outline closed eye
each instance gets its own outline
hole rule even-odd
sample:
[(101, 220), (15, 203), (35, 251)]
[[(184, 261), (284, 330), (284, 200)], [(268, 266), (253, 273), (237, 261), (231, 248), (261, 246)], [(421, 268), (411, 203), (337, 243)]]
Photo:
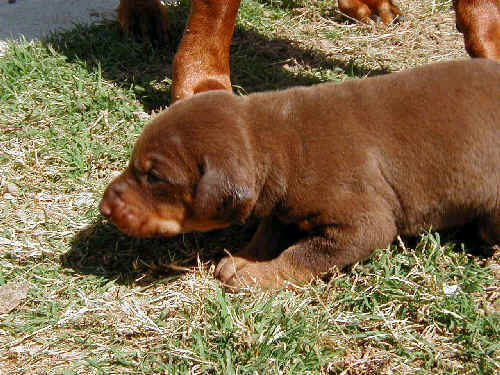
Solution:
[(149, 184), (154, 184), (162, 182), (165, 182), (163, 178), (156, 170), (152, 169), (148, 171), (146, 175), (147, 176), (147, 180)]

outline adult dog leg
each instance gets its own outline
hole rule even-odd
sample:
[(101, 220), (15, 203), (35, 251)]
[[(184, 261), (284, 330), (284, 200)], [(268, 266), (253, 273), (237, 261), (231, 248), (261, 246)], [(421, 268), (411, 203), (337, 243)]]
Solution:
[(465, 47), (470, 57), (482, 57), (496, 60), (500, 60), (500, 0), (454, 0), (454, 6), (456, 14), (456, 21), (457, 29), (464, 34), (464, 38)]
[(166, 11), (166, 7), (161, 0), (121, 0), (118, 9), (118, 20), (121, 26), (126, 32), (136, 35), (153, 43), (163, 44), (167, 43), (169, 39), (168, 30), (168, 23)]
[(240, 0), (192, 0), (191, 10), (183, 36), (173, 62), (173, 77), (172, 102), (203, 91), (219, 89), (231, 90), (229, 59), (231, 42)]
[(386, 26), (387, 25), (395, 20), (397, 16), (402, 16), (402, 12), (393, 4), (391, 0), (339, 0), (338, 3), (339, 9), (345, 14), (362, 22), (368, 22), (373, 15), (378, 15)]

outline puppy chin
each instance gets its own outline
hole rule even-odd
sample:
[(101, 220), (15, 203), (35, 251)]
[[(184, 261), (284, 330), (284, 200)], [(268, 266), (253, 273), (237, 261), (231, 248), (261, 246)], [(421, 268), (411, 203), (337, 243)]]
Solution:
[(182, 227), (179, 221), (173, 220), (171, 220), (159, 219), (157, 223), (157, 235), (165, 236), (169, 237), (177, 235), (183, 232)]
[(110, 220), (119, 230), (129, 236), (141, 238), (162, 237), (171, 237), (183, 233), (181, 223), (175, 220), (168, 219), (150, 218), (142, 222), (129, 220), (119, 220), (111, 217)]

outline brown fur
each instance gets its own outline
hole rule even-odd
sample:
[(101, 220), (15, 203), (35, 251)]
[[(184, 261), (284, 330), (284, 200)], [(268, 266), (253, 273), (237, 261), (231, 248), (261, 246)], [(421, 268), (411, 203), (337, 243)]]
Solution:
[[(231, 90), (230, 69), (229, 63), (230, 47), (238, 10), (241, 0), (192, 0), (191, 10), (184, 33), (173, 63), (173, 72), (172, 101), (188, 97), (200, 92), (217, 89)], [(500, 0), (454, 0), (458, 28), (463, 32), (466, 49), (471, 56), (500, 59)], [(159, 0), (121, 0), (118, 12), (118, 18), (122, 26), (126, 31), (141, 35), (149, 40), (156, 40), (162, 43), (168, 41), (166, 8)], [(364, 23), (377, 14), (386, 25), (402, 16), (402, 12), (393, 4), (392, 0), (339, 0), (338, 4), (340, 11)]]
[[(173, 73), (172, 102), (188, 97), (200, 92), (217, 89), (231, 90), (230, 69), (229, 63), (230, 49), (237, 14), (241, 0), (192, 0), (190, 12), (184, 34), (173, 61)], [(159, 0), (121, 0), (119, 8), (119, 21), (124, 29), (146, 37), (151, 40), (151, 32), (157, 30), (160, 42), (166, 41), (166, 16)], [(401, 14), (398, 8), (392, 4), (391, 0), (342, 0), (339, 6), (345, 13), (364, 22), (374, 15), (379, 14), (384, 23), (389, 24), (396, 16)], [(154, 8), (159, 8), (158, 15), (154, 16)]]
[(453, 0), (456, 13), (456, 19), (457, 29), (463, 33), (464, 37), (465, 47), (470, 56), (475, 57), (480, 57), (500, 60), (500, 0)]
[(364, 259), (376, 248), (385, 248), (398, 235), (414, 235), (428, 226), (438, 230), (477, 220), (482, 238), (491, 244), (500, 241), (500, 105), (500, 63), (476, 58), (467, 61), (442, 63), (380, 77), (255, 94), (239, 97), (222, 90), (205, 93), (177, 102), (147, 125), (135, 146), (129, 166), (106, 190), (100, 206), (101, 212), (126, 233), (136, 236), (171, 236), (181, 233), (214, 229), (245, 221), (252, 214), (263, 219), (249, 246), (230, 257), (222, 258), (215, 273), (225, 284), (236, 287), (250, 283), (277, 288), (285, 280), (304, 283), (336, 266), (341, 267)]
[(121, 0), (118, 9), (118, 20), (121, 26), (127, 33), (139, 35), (143, 38), (152, 42), (163, 44), (169, 42), (168, 24), (168, 20), (166, 11), (166, 7), (162, 4), (161, 0)]
[(341, 11), (347, 15), (362, 22), (368, 22), (375, 15), (379, 15), (383, 23), (387, 25), (394, 21), (397, 16), (402, 16), (402, 12), (393, 4), (391, 0), (338, 0), (338, 6)]

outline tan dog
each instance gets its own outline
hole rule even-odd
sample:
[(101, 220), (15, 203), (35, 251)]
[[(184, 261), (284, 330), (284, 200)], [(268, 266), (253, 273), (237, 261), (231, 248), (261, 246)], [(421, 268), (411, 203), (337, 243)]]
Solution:
[(220, 260), (216, 274), (225, 284), (237, 287), (250, 283), (276, 288), (285, 280), (304, 283), (336, 266), (341, 267), (366, 258), (375, 248), (385, 248), (398, 235), (413, 235), (430, 226), (438, 230), (477, 220), (482, 238), (489, 243), (498, 243), (500, 236), (500, 63), (475, 59), (431, 65), (410, 71), (338, 84), (332, 83), (239, 97), (223, 90), (208, 92), (177, 102), (147, 125), (137, 142), (128, 168), (107, 187), (100, 208), (101, 212), (126, 233), (135, 236), (170, 236), (193, 231), (206, 231), (245, 221), (252, 213), (263, 220), (247, 248)]
[[(171, 93), (173, 102), (207, 90), (221, 89), (232, 90), (230, 75), (230, 48), (238, 11), (241, 0), (192, 0), (190, 13), (183, 36), (174, 59), (172, 75), (173, 83)], [(454, 0), (457, 28), (463, 32), (466, 49), (471, 56), (495, 59), (500, 59), (500, 0)], [(141, 35), (146, 39), (164, 42), (168, 41), (168, 35), (166, 7), (161, 0), (121, 0), (118, 12), (118, 18), (124, 30)], [(338, 0), (339, 10), (351, 17), (365, 22), (377, 14), (386, 25), (396, 21), (403, 16), (398, 7), (390, 0)]]
[(500, 0), (453, 0), (454, 7), (456, 12), (456, 21), (457, 29), (464, 34), (465, 47), (470, 56), (475, 57), (483, 57), (498, 60), (500, 60)]

